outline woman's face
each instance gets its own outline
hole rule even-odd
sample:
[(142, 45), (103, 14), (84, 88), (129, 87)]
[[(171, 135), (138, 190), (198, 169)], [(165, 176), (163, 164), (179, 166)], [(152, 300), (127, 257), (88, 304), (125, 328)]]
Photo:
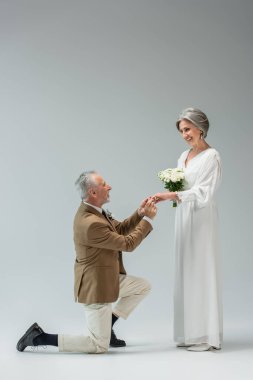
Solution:
[(191, 146), (196, 146), (198, 143), (201, 137), (202, 132), (201, 132), (199, 128), (198, 128), (192, 123), (188, 120), (184, 119), (180, 121), (179, 126), (179, 131), (181, 134), (184, 140)]

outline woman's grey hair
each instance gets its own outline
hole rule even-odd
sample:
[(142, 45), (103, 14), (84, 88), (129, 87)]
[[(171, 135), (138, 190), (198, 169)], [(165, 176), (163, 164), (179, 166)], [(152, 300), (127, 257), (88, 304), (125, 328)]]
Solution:
[(179, 117), (176, 123), (177, 128), (179, 131), (179, 126), (180, 122), (184, 119), (186, 119), (193, 123), (196, 127), (202, 131), (204, 139), (207, 135), (207, 134), (209, 127), (209, 121), (206, 115), (200, 110), (196, 108), (191, 107), (183, 110), (179, 116)]
[(93, 171), (84, 171), (79, 177), (76, 181), (75, 184), (80, 194), (81, 198), (82, 199), (86, 199), (88, 194), (88, 189), (93, 185), (95, 185), (95, 183), (93, 179), (93, 174), (95, 174), (98, 172), (91, 170)]

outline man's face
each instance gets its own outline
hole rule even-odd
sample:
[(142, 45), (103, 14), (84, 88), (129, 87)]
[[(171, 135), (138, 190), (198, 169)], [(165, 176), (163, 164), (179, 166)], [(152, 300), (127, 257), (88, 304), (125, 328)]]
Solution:
[(95, 199), (98, 206), (98, 207), (102, 207), (102, 205), (110, 201), (110, 195), (109, 193), (111, 189), (111, 186), (108, 184), (106, 182), (99, 174), (94, 174), (93, 176), (93, 180), (95, 184), (91, 186), (92, 195)]

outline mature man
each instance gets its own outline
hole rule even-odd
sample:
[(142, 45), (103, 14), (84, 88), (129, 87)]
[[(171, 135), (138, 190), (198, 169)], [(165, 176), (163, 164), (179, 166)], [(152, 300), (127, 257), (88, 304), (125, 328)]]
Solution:
[[(117, 338), (112, 327), (119, 317), (126, 319), (133, 310), (151, 289), (149, 283), (143, 279), (127, 275), (123, 265), (121, 251), (131, 252), (136, 248), (152, 229), (151, 221), (155, 217), (157, 209), (152, 199), (145, 199), (134, 214), (122, 222), (115, 220), (102, 209), (103, 205), (109, 201), (109, 194), (111, 187), (96, 171), (83, 172), (76, 182), (81, 194), (82, 201), (74, 219), (74, 240), (76, 253), (75, 270), (75, 281), (74, 292), (76, 301), (83, 304), (85, 312), (89, 336), (58, 335), (45, 333), (36, 322), (30, 327), (17, 343), (17, 351), (23, 351), (28, 346), (48, 345), (59, 346), (59, 351), (70, 352), (99, 353), (107, 352), (109, 346), (118, 347), (125, 346), (126, 342)], [(118, 300), (115, 305), (112, 312), (112, 303)]]

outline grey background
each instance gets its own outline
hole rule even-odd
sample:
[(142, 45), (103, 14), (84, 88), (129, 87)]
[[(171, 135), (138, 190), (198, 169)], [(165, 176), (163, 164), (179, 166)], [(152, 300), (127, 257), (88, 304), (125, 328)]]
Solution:
[[(211, 123), (210, 131), (207, 141), (220, 152), (223, 163), (223, 183), (219, 193), (221, 243), (222, 249), (225, 339), (229, 339), (228, 327), (250, 325), (253, 308), (252, 301), (252, 164), (252, 20), (253, 3), (248, 0), (232, 1), (164, 0), (106, 0), (81, 1), (51, 0), (0, 0), (0, 55), (1, 75), (0, 98), (1, 155), (0, 159), (1, 187), (1, 332), (2, 342), (12, 349), (23, 330), (36, 320), (49, 332), (79, 333), (83, 331), (84, 319), (81, 307), (73, 302), (73, 275), (74, 249), (72, 239), (72, 221), (80, 200), (73, 183), (83, 169), (97, 169), (112, 186), (110, 209), (117, 218), (122, 219), (130, 214), (145, 197), (163, 189), (156, 175), (159, 170), (174, 166), (180, 153), (187, 148), (176, 130), (175, 121), (180, 111), (187, 106), (194, 105), (206, 111)], [(127, 322), (122, 322), (118, 328), (126, 335), (155, 332), (158, 325), (163, 327), (167, 338), (172, 340), (173, 253), (174, 211), (169, 203), (159, 204), (159, 213), (154, 224), (154, 231), (134, 253), (125, 254), (125, 263), (129, 273), (145, 277), (153, 284), (153, 291)]]

